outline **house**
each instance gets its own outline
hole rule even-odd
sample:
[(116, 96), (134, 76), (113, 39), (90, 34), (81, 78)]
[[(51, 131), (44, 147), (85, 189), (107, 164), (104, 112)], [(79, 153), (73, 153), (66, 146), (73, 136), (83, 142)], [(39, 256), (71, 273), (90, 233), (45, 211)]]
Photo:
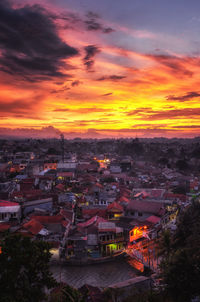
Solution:
[(132, 165), (131, 161), (127, 159), (123, 159), (120, 163), (121, 171), (124, 172), (129, 172), (131, 169)]
[(64, 256), (66, 256), (67, 259), (73, 258), (80, 259), (80, 261), (85, 258), (87, 258), (88, 253), (87, 250), (87, 235), (85, 232), (85, 230), (79, 230), (75, 227), (69, 230), (68, 236), (66, 239), (65, 245), (65, 249)]
[(48, 231), (44, 229), (44, 227), (40, 222), (33, 218), (33, 219), (30, 220), (22, 226), (21, 230), (21, 234), (25, 235), (26, 232), (29, 235), (35, 236), (36, 235), (41, 235), (46, 233), (47, 236), (49, 233)]
[(57, 168), (57, 163), (53, 162), (48, 162), (44, 163), (44, 170), (54, 169), (55, 171)]
[(126, 209), (126, 215), (127, 217), (131, 217), (140, 220), (144, 220), (150, 216), (155, 215), (157, 216), (161, 215), (161, 209), (163, 212), (163, 207), (164, 203), (156, 201), (137, 200), (131, 200), (127, 206)]
[(26, 215), (31, 212), (36, 208), (44, 209), (48, 211), (51, 211), (53, 206), (53, 199), (51, 196), (50, 198), (46, 198), (35, 200), (24, 202), (22, 206), (24, 215)]
[(77, 162), (66, 162), (62, 163), (64, 162), (60, 162), (58, 163), (57, 164), (57, 169), (61, 171), (62, 169), (62, 171), (66, 171), (70, 172), (71, 171), (75, 171), (78, 164)]
[(101, 217), (95, 216), (82, 223), (77, 224), (77, 226), (70, 230), (69, 235), (66, 241), (66, 254), (67, 258), (71, 258), (71, 257), (79, 259), (85, 258), (99, 258), (112, 255), (118, 252), (118, 253), (122, 251), (124, 243), (123, 229), (116, 226), (114, 222), (109, 222)]
[(35, 179), (33, 178), (27, 178), (22, 180), (18, 183), (17, 187), (19, 191), (28, 191), (34, 189), (34, 185)]
[(55, 240), (55, 236), (56, 234), (56, 238), (60, 243), (60, 241), (65, 230), (68, 225), (70, 225), (70, 221), (66, 220), (65, 219), (63, 215), (59, 214), (58, 215), (54, 215), (50, 216), (46, 215), (40, 216), (33, 216), (32, 215), (31, 220), (34, 220), (38, 222), (42, 225), (44, 229), (48, 230), (48, 232), (52, 234)]
[(137, 225), (139, 226), (134, 226), (129, 232), (129, 242), (132, 243), (139, 239), (143, 237), (148, 237), (148, 229), (147, 225), (139, 225), (141, 226)]
[(118, 228), (114, 222), (100, 222), (98, 225), (98, 239), (99, 241), (101, 254), (104, 256), (110, 256), (115, 253), (118, 252), (122, 251), (123, 247), (124, 247), (124, 243), (123, 228), (119, 227)]
[(114, 162), (110, 164), (110, 172), (114, 174), (119, 174), (123, 171), (122, 170), (119, 163), (114, 163)]
[(12, 219), (17, 219), (19, 221), (21, 217), (21, 206), (17, 203), (8, 201), (0, 200), (0, 221), (2, 221), (6, 222), (11, 220)]
[(116, 202), (111, 203), (109, 206), (108, 204), (107, 211), (108, 219), (111, 220), (117, 220), (122, 216), (124, 211), (122, 206), (118, 203)]

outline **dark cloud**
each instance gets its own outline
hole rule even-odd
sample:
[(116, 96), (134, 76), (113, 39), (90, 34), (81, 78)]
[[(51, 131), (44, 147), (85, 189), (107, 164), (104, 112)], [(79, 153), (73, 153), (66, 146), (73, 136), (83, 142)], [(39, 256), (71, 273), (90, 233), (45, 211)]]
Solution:
[(100, 17), (101, 16), (97, 13), (90, 11), (89, 10), (86, 14), (86, 17), (89, 19), (99, 19)]
[(63, 86), (63, 87), (59, 89), (55, 89), (51, 90), (51, 92), (49, 93), (54, 94), (63, 93), (68, 91), (69, 89), (70, 91), (70, 88), (66, 86)]
[(147, 134), (152, 134), (161, 133), (174, 132), (177, 130), (173, 129), (169, 129), (157, 128), (153, 126), (150, 128), (130, 128), (112, 129), (98, 129), (99, 132), (104, 132), (104, 131), (109, 133), (109, 132), (121, 134), (119, 133), (142, 133), (146, 135)]
[(48, 11), (39, 5), (25, 6), (21, 8), (13, 8), (8, 1), (0, 1), (0, 46), (1, 50), (0, 59), (0, 70), (11, 75), (20, 76), (27, 80), (33, 81), (42, 80), (47, 80), (56, 77), (62, 77), (67, 75), (60, 70), (66, 66), (64, 60), (78, 54), (78, 50), (68, 45), (59, 37), (56, 25)]
[(66, 108), (56, 108), (58, 109), (54, 109), (53, 112), (69, 112), (70, 110)]
[(138, 115), (139, 113), (139, 115), (147, 113), (153, 113), (154, 111), (153, 112), (151, 107), (141, 107), (130, 111), (124, 112), (127, 116)]
[(173, 126), (173, 128), (184, 129), (199, 129), (200, 127), (200, 125), (184, 125), (182, 126)]
[(111, 91), (110, 93), (107, 93), (100, 96), (109, 96), (113, 94)]
[(84, 48), (86, 54), (84, 58), (83, 59), (85, 67), (86, 65), (87, 70), (91, 70), (92, 66), (93, 68), (94, 63), (94, 59), (95, 55), (99, 53), (100, 51), (99, 47), (98, 47), (94, 45), (89, 45)]
[(126, 113), (127, 116), (131, 116), (135, 115), (135, 119), (137, 117), (138, 119), (147, 120), (152, 120), (173, 119), (173, 118), (178, 119), (192, 118), (193, 119), (199, 119), (200, 113), (200, 108), (187, 108), (179, 109), (165, 110), (157, 111), (147, 108), (141, 108), (127, 112)]
[(183, 109), (177, 109), (165, 111), (157, 111), (153, 112), (153, 114), (148, 116), (148, 119), (158, 120), (163, 119), (171, 119), (175, 118), (177, 119), (190, 118), (195, 119), (195, 118), (199, 119), (200, 113), (200, 108), (185, 108)]
[(109, 76), (104, 76), (97, 79), (97, 81), (118, 81), (123, 79), (127, 77), (125, 76), (111, 75)]
[[(27, 98), (29, 99), (13, 99), (5, 100), (2, 98), (0, 98), (0, 114), (4, 116), (9, 118), (12, 117), (18, 118), (33, 119), (40, 119), (40, 112), (38, 111), (38, 107), (40, 107), (42, 102), (44, 98), (43, 94), (32, 97)], [(44, 116), (43, 119), (45, 119)]]
[(106, 34), (110, 33), (114, 31), (115, 30), (110, 27), (108, 27), (103, 29), (103, 33), (107, 33)]
[(110, 27), (105, 27), (99, 22), (100, 16), (97, 14), (93, 12), (89, 11), (86, 15), (87, 19), (84, 22), (86, 26), (87, 30), (92, 31), (101, 31), (101, 32), (106, 34), (110, 33), (114, 31), (115, 30)]
[(78, 80), (76, 80), (72, 82), (71, 85), (72, 87), (77, 86), (79, 86), (81, 82)]
[(182, 102), (190, 100), (190, 99), (200, 97), (200, 93), (193, 91), (191, 92), (189, 92), (184, 95), (180, 96), (178, 96), (170, 95), (166, 97), (167, 100), (171, 100), (178, 101)]

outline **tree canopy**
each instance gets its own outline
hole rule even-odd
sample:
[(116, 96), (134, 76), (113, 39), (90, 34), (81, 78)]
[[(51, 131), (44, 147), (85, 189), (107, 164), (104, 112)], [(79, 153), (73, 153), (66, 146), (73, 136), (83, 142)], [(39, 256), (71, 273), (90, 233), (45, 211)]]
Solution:
[(168, 237), (168, 242), (171, 242), (170, 247), (167, 252), (163, 254), (163, 259), (161, 263), (161, 274), (165, 285), (166, 291), (176, 301), (191, 301), (191, 299), (200, 295), (200, 252), (200, 203), (196, 201), (186, 210), (184, 210), (180, 217), (177, 229), (170, 239)]
[(49, 261), (51, 256), (49, 243), (39, 241), (33, 241), (28, 237), (23, 237), (19, 235), (8, 235), (1, 241), (0, 268), (0, 302), (36, 302), (43, 301), (46, 297), (45, 293), (47, 289), (54, 287), (56, 283), (49, 270)]

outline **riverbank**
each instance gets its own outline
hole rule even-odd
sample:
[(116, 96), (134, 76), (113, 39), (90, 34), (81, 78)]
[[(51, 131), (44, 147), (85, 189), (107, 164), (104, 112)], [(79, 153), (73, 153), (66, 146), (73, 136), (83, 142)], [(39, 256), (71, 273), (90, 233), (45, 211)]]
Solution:
[(74, 287), (78, 288), (86, 284), (99, 287), (107, 287), (113, 284), (120, 282), (126, 281), (130, 279), (134, 278), (138, 276), (138, 272), (127, 262), (125, 258), (120, 259), (115, 259), (114, 261), (101, 263), (96, 263), (92, 265), (76, 266), (68, 265), (64, 264), (64, 265), (60, 263), (59, 265), (51, 263), (51, 270), (55, 279), (59, 282), (63, 282), (68, 284)]
[(100, 263), (102, 264), (103, 263), (115, 261), (124, 257), (125, 257), (126, 254), (123, 250), (122, 252), (116, 253), (111, 256), (95, 258), (90, 257), (78, 259), (76, 258), (62, 259), (62, 258), (60, 259), (58, 255), (54, 255), (51, 260), (51, 264), (63, 265), (76, 266), (92, 265)]

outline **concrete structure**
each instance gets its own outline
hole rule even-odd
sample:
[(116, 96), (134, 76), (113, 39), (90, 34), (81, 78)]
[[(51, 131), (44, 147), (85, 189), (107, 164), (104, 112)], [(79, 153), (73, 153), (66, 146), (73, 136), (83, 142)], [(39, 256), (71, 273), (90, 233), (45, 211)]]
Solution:
[(21, 207), (18, 203), (7, 201), (0, 200), (0, 221), (8, 221), (13, 218), (17, 219), (19, 221), (21, 217)]

